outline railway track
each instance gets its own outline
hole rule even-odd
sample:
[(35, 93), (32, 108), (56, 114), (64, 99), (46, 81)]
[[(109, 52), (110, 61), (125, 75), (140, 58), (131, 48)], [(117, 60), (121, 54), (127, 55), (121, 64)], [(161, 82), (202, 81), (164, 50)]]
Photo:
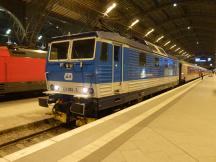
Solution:
[(53, 137), (68, 131), (71, 130), (58, 122), (51, 118), (46, 120), (35, 123), (33, 123), (29, 125), (20, 127), (13, 129), (7, 130), (0, 132), (0, 157), (6, 156), (7, 155), (25, 148)]

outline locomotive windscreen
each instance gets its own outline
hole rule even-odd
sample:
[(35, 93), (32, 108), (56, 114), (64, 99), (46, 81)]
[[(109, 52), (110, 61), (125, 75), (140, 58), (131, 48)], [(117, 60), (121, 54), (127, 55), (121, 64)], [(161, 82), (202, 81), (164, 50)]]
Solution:
[(69, 41), (65, 42), (60, 42), (52, 43), (50, 53), (49, 59), (52, 60), (63, 60), (67, 59), (68, 52), (69, 46)]
[(93, 58), (95, 43), (95, 39), (85, 39), (83, 40), (75, 40), (73, 43), (72, 47), (72, 51), (71, 58), (74, 59), (86, 59)]

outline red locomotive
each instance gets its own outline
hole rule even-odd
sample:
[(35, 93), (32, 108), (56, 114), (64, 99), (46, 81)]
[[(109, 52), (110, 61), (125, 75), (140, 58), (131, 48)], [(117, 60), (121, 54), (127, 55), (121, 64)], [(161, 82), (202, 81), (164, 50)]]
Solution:
[(38, 50), (34, 50), (22, 48), (10, 48), (6, 46), (0, 46), (0, 94), (14, 93), (21, 92), (31, 91), (42, 90), (46, 89), (45, 78), (45, 65), (46, 51)]

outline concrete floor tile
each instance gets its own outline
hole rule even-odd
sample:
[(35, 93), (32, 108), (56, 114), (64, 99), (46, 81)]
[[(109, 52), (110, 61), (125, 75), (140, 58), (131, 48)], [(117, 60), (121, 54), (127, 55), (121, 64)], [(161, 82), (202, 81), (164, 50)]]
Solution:
[(121, 153), (122, 152), (115, 150), (117, 151), (115, 151), (108, 156), (106, 158), (101, 161), (102, 162), (126, 162), (126, 161)]
[(0, 162), (9, 162), (7, 160), (0, 158)]
[(199, 162), (216, 162), (216, 156), (211, 157), (207, 156), (205, 157), (198, 157)]
[(118, 149), (122, 151), (125, 150), (134, 150), (139, 149), (133, 142), (129, 141), (126, 142), (119, 147)]
[(133, 143), (134, 145), (138, 147), (138, 148), (144, 152), (151, 152), (160, 151), (162, 149), (161, 146), (159, 146), (155, 144), (154, 143), (153, 141), (143, 140), (134, 140)]
[(130, 140), (136, 140), (143, 139), (141, 140), (146, 139), (147, 139), (151, 137), (152, 135), (152, 130), (147, 127), (144, 128), (138, 132), (133, 136), (132, 136)]
[(147, 157), (144, 153), (139, 150), (123, 150), (125, 151), (121, 151), (121, 152), (123, 156), (126, 160), (128, 162), (154, 162), (154, 160)]
[(174, 154), (170, 156), (171, 162), (197, 162), (198, 160), (193, 158), (193, 157), (188, 156), (190, 155), (183, 154), (177, 155), (179, 154)]
[(155, 162), (172, 162), (172, 160), (170, 156), (166, 153), (162, 151), (160, 151), (156, 152), (146, 153), (145, 156), (151, 159)]
[(204, 156), (216, 156), (216, 148), (209, 145), (200, 145), (192, 144), (194, 145), (190, 144), (187, 144), (179, 146), (195, 157)]

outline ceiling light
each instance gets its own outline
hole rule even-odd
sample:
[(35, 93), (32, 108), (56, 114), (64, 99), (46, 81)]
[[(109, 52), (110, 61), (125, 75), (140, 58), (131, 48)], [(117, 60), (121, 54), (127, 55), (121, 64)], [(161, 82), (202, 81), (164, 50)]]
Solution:
[(181, 50), (180, 52), (179, 50), (179, 54), (180, 54), (185, 50)]
[(189, 30), (192, 28), (189, 26), (186, 28)]
[(157, 42), (159, 42), (162, 38), (163, 40), (164, 36), (159, 37), (156, 41)]
[(0, 8), (0, 11), (4, 12), (5, 10), (6, 9)]
[(181, 49), (179, 48), (178, 48), (174, 51), (176, 52)]
[(139, 22), (139, 19), (136, 19), (134, 22), (133, 21), (129, 27), (130, 28), (131, 28)]
[(114, 3), (112, 5), (108, 7), (106, 11), (104, 13), (105, 16), (108, 16), (108, 12), (109, 14), (117, 5), (118, 4)]
[(196, 43), (198, 46), (199, 42), (199, 41), (197, 41)]
[(170, 50), (174, 48), (176, 45), (172, 45), (174, 46), (171, 46)]
[(10, 34), (12, 30), (11, 29), (7, 29), (6, 34), (7, 35), (9, 35)]
[(145, 37), (146, 37), (153, 32), (154, 32), (154, 29), (152, 29), (148, 31), (145, 35)]
[(172, 42), (170, 41), (168, 41), (163, 45), (166, 46), (170, 43)]
[(179, 4), (175, 3), (174, 2), (173, 7), (177, 7), (178, 5)]

